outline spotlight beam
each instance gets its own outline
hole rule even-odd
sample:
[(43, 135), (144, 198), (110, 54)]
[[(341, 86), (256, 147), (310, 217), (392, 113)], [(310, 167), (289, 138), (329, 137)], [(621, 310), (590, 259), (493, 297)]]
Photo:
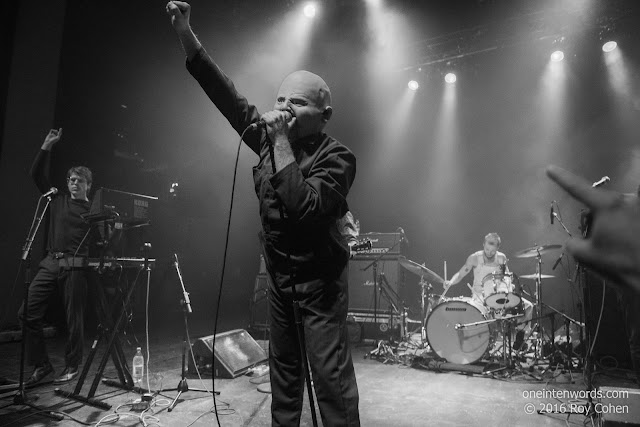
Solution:
[(494, 46), (487, 48), (483, 49), (469, 52), (452, 56), (447, 56), (447, 57), (422, 63), (409, 66), (400, 69), (397, 71), (409, 71), (419, 67), (451, 61), (469, 56), (471, 56), (488, 52), (493, 51), (498, 49), (498, 46)]

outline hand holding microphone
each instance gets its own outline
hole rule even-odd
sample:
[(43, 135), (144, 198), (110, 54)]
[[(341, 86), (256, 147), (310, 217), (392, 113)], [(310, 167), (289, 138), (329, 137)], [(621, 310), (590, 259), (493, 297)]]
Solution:
[(289, 110), (273, 110), (263, 114), (258, 122), (252, 123), (249, 127), (254, 130), (261, 128), (266, 129), (268, 134), (274, 138), (278, 136), (278, 134), (288, 136), (289, 131), (295, 123), (296, 119)]

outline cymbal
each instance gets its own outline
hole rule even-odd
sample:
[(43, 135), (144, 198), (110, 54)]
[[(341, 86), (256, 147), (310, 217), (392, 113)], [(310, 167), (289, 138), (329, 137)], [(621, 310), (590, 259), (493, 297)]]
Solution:
[(399, 257), (398, 261), (401, 266), (412, 273), (417, 275), (426, 277), (428, 281), (436, 283), (443, 283), (444, 279), (434, 272), (424, 266), (403, 257)]
[(560, 249), (563, 245), (555, 244), (549, 244), (551, 245), (536, 246), (525, 249), (518, 252), (513, 255), (516, 257), (521, 258), (536, 257), (540, 254), (541, 255), (544, 253), (549, 252), (553, 250)]
[(547, 279), (556, 277), (553, 275), (542, 274), (539, 276), (540, 275), (533, 273), (535, 274), (519, 275), (521, 276), (517, 276), (522, 279), (536, 279), (539, 277), (542, 279)]

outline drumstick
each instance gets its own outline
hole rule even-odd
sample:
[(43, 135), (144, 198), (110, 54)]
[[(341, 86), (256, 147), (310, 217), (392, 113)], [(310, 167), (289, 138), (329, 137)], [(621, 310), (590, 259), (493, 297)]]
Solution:
[(439, 299), (437, 304), (440, 304), (442, 301), (448, 290), (449, 289), (445, 289), (441, 295), (440, 299)]
[(443, 300), (445, 296), (447, 291), (448, 291), (448, 287), (447, 289), (445, 289), (441, 296), (436, 305), (441, 303)]
[(444, 289), (443, 293), (441, 295), (440, 299), (439, 299), (437, 304), (440, 304), (443, 300), (445, 296), (448, 291), (448, 290), (451, 286), (447, 287), (449, 288)]
[[(440, 304), (444, 298), (449, 288), (446, 288), (441, 295), (440, 299), (438, 300), (438, 304)], [(444, 281), (448, 280), (447, 279), (447, 272), (446, 259), (444, 262)]]

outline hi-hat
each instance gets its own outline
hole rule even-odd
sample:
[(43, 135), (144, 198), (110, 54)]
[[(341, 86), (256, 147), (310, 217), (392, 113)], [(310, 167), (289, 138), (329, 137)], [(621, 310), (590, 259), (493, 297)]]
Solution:
[(412, 273), (419, 276), (423, 276), (429, 281), (435, 283), (443, 283), (444, 279), (434, 272), (424, 266), (403, 257), (399, 257), (398, 261), (401, 266)]
[(534, 274), (521, 275), (517, 277), (523, 279), (538, 279), (536, 278), (545, 279), (553, 278), (556, 276), (552, 275), (543, 274), (539, 275), (534, 273)]
[(545, 253), (558, 249), (562, 248), (562, 245), (556, 244), (549, 244), (551, 245), (536, 246), (525, 249), (518, 252), (514, 254), (515, 257), (520, 258), (536, 257)]

